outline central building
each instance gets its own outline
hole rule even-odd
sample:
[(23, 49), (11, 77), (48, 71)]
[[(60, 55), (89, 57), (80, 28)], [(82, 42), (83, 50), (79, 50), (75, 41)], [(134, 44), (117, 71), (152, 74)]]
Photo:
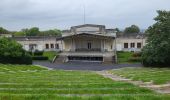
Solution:
[(69, 30), (64, 30), (62, 34), (61, 42), (62, 48), (61, 52), (58, 58), (56, 58), (55, 62), (60, 62), (77, 61), (92, 62), (111, 63), (115, 63), (116, 61), (116, 34), (113, 29), (106, 29), (104, 25), (99, 25), (87, 24), (83, 24), (85, 25), (74, 26)]

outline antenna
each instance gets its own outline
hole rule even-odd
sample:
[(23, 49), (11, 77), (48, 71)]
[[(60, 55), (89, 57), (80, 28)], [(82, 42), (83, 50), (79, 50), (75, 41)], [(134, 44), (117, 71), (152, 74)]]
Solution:
[(85, 1), (83, 0), (83, 4), (84, 16), (83, 15), (84, 19), (84, 24), (86, 24), (86, 10)]

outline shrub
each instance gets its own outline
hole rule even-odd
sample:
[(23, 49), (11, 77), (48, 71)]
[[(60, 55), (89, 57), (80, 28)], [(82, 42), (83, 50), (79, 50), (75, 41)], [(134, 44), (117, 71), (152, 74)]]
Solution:
[(35, 56), (31, 58), (34, 60), (48, 60), (48, 57), (44, 56)]
[(132, 54), (132, 57), (141, 57), (142, 53), (140, 52), (136, 52)]
[(36, 50), (34, 53), (34, 56), (42, 56), (44, 52), (45, 51), (40, 51)]
[(1, 39), (0, 37), (0, 63), (9, 64), (32, 64), (32, 59), (30, 55), (22, 48), (22, 45), (13, 40), (9, 38), (2, 37)]
[(141, 57), (132, 57), (127, 60), (130, 62), (140, 62), (141, 61)]

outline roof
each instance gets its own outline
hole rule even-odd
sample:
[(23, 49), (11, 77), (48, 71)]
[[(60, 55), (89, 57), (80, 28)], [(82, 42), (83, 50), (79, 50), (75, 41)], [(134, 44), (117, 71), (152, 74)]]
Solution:
[(100, 34), (96, 34), (86, 33), (82, 33), (80, 34), (74, 34), (67, 36), (62, 37), (59, 39), (63, 39), (77, 36), (86, 36), (84, 37), (88, 36), (88, 37), (92, 36), (97, 38), (97, 37), (110, 38), (115, 38), (115, 36), (106, 35)]
[(43, 40), (47, 40), (51, 39), (55, 40), (60, 37), (52, 36), (16, 36), (18, 37), (14, 37), (12, 38), (18, 41), (26, 41), (30, 40), (34, 41)]
[(84, 25), (73, 26), (70, 28), (74, 28), (87, 27), (87, 26), (90, 27), (104, 27), (105, 29), (105, 26), (103, 25), (89, 24), (82, 24)]
[(116, 35), (118, 36), (116, 37), (121, 38), (143, 38), (141, 37), (145, 38), (146, 36), (146, 34), (142, 33), (127, 33), (121, 34), (121, 33)]

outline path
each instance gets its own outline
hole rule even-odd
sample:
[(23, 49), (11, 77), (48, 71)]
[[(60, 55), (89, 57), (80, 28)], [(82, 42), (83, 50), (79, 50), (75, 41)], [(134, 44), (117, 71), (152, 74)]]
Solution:
[(152, 82), (148, 82), (136, 81), (129, 79), (128, 79), (115, 75), (112, 74), (107, 71), (98, 71), (97, 74), (99, 74), (107, 78), (109, 78), (115, 81), (121, 81), (131, 83), (138, 86), (148, 88), (157, 92), (160, 93), (170, 94), (170, 82), (169, 84), (159, 85), (154, 85)]
[(51, 63), (46, 61), (47, 62), (41, 61), (36, 61), (32, 63), (35, 65), (39, 65), (54, 69), (70, 70), (82, 70), (97, 71), (108, 70), (121, 68), (128, 67), (142, 67), (142, 65), (140, 64), (105, 64), (90, 62), (70, 62), (62, 64)]

